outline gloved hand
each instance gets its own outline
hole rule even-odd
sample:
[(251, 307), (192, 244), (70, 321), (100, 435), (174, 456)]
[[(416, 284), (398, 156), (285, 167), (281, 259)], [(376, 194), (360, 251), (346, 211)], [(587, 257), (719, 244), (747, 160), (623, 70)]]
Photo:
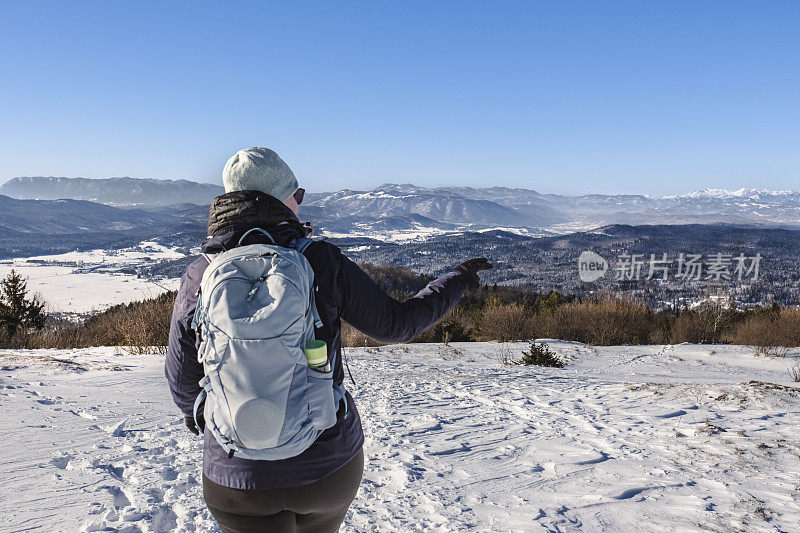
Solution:
[(454, 271), (461, 272), (467, 276), (471, 290), (475, 290), (480, 287), (480, 279), (477, 273), (481, 271), (493, 268), (493, 264), (489, 263), (487, 258), (473, 258), (463, 263), (455, 268)]
[(205, 426), (205, 422), (202, 414), (198, 414), (197, 425), (193, 416), (185, 416), (185, 425), (192, 433), (196, 435), (200, 435), (204, 430)]

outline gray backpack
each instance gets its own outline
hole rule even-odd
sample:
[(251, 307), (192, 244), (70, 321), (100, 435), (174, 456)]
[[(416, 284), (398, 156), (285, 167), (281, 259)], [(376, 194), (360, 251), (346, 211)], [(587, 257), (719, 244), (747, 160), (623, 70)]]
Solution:
[[(205, 376), (199, 383), (203, 388), (195, 403), (194, 414), (196, 419), (198, 408), (205, 399), (204, 415), (206, 426), (230, 456), (256, 460), (280, 460), (298, 455), (308, 448), (324, 430), (335, 424), (337, 407), (344, 394), (344, 388), (333, 384), (334, 361), (330, 361), (327, 372), (308, 367), (305, 349), (307, 342), (314, 339), (314, 327), (322, 325), (316, 308), (314, 296), (314, 273), (303, 252), (312, 241), (298, 238), (288, 247), (277, 246), (267, 231), (255, 227), (244, 234), (235, 248), (207, 258), (210, 263), (203, 275), (196, 309), (192, 325), (201, 340), (197, 360), (203, 364)], [(263, 232), (273, 244), (241, 245), (252, 231)]]

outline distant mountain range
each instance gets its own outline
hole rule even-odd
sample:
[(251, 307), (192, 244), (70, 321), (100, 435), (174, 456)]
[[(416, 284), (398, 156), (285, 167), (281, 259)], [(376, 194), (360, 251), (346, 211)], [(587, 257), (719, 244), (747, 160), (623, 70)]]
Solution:
[(99, 248), (116, 248), (134, 245), (144, 240), (162, 238), (173, 240), (183, 238), (187, 242), (199, 242), (206, 232), (207, 207), (180, 205), (148, 209), (122, 208), (81, 200), (20, 200), (0, 195), (0, 259)]
[(18, 200), (0, 195), (0, 226), (5, 229), (23, 233), (35, 233), (64, 234), (76, 232), (120, 231), (159, 223), (163, 218), (138, 209), (121, 209), (106, 205), (81, 200), (55, 200), (51, 201), (35, 200)]
[[(387, 183), (368, 191), (346, 190), (327, 193), (308, 193), (299, 218), (312, 222), (320, 233), (333, 237), (368, 237), (386, 241), (413, 241), (458, 231), (482, 231), (502, 229), (530, 236), (542, 236), (580, 231), (611, 224), (730, 224), (759, 226), (800, 227), (800, 191), (738, 190), (708, 189), (675, 196), (617, 195), (594, 194), (573, 196), (540, 193), (531, 189), (496, 187), (485, 188), (455, 187), (426, 188), (409, 184)], [(156, 216), (149, 212), (162, 208), (192, 219), (202, 220), (212, 198), (224, 192), (221, 186), (188, 181), (123, 178), (100, 179), (35, 177), (31, 178), (15, 178), (0, 186), (0, 193), (16, 198), (88, 200), (112, 206), (147, 210), (149, 218)], [(16, 219), (11, 226), (31, 232), (30, 222), (57, 232), (81, 231), (80, 227), (98, 227), (87, 224), (82, 226), (73, 219), (81, 209), (99, 213), (95, 208), (73, 204), (68, 211), (74, 215), (61, 222), (56, 216), (45, 226), (42, 219)], [(121, 212), (109, 216), (105, 224), (134, 224), (138, 216)], [(9, 214), (0, 214), (0, 226), (8, 222)]]
[(800, 191), (770, 191), (746, 189), (735, 191), (709, 190), (677, 196), (654, 197), (643, 195), (608, 195), (596, 194), (577, 196), (545, 194), (529, 189), (497, 187), (486, 188), (452, 187), (427, 188), (410, 185), (385, 184), (369, 191), (344, 190), (335, 193), (315, 195), (301, 213), (332, 235), (362, 235), (391, 241), (392, 235), (387, 234), (386, 222), (391, 219), (394, 236), (406, 241), (415, 235), (428, 236), (458, 229), (479, 231), (493, 229), (507, 229), (531, 236), (580, 231), (611, 224), (713, 224), (717, 223), (762, 226), (800, 227)]
[(219, 185), (183, 180), (145, 179), (125, 177), (101, 179), (54, 177), (16, 177), (0, 186), (0, 194), (19, 199), (57, 200), (62, 199), (82, 200), (117, 206), (133, 206), (154, 207), (187, 203), (206, 205), (210, 203), (210, 199), (224, 193), (224, 189)]
[[(606, 281), (606, 285), (581, 285), (576, 276), (576, 259), (583, 250), (591, 250), (609, 259), (623, 253), (660, 254), (697, 253), (760, 254), (764, 257), (763, 276), (746, 294), (736, 294), (742, 301), (795, 303), (800, 301), (800, 276), (796, 266), (800, 258), (800, 230), (797, 217), (798, 194), (760, 191), (686, 195), (671, 199), (638, 196), (608, 196), (562, 197), (521, 189), (429, 189), (405, 185), (385, 185), (368, 192), (350, 191), (311, 195), (301, 209), (300, 218), (309, 221), (355, 261), (406, 265), (417, 271), (439, 274), (469, 257), (490, 256), (496, 267), (484, 275), (485, 281), (548, 290), (554, 288), (578, 294), (597, 289), (629, 290), (658, 302), (678, 298), (695, 298), (703, 292), (703, 287), (637, 286), (626, 287)], [(0, 195), (0, 259), (56, 254), (75, 250), (116, 249), (154, 240), (192, 255), (205, 236), (208, 205), (181, 204), (165, 206), (119, 207), (81, 200), (22, 200)], [(567, 228), (591, 221), (593, 217), (637, 219), (648, 224), (626, 225), (595, 225), (593, 229), (570, 232)], [(189, 259), (155, 266), (145, 275), (178, 276)], [(705, 217), (707, 223), (659, 225), (653, 223), (667, 215), (677, 220)], [(728, 219), (747, 220), (749, 224), (712, 223)], [(570, 214), (567, 207), (582, 209), (583, 218)]]

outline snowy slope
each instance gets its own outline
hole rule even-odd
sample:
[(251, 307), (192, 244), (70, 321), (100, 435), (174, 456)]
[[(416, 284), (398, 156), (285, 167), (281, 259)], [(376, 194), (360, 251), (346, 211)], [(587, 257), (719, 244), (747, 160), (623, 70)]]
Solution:
[[(352, 388), (365, 425), (367, 465), (364, 480), (342, 531), (571, 531), (575, 530), (654, 531), (800, 531), (800, 394), (785, 368), (800, 356), (785, 359), (757, 358), (745, 347), (701, 346), (592, 347), (556, 341), (551, 345), (570, 362), (565, 369), (506, 367), (497, 362), (505, 349), (517, 354), (525, 344), (468, 343), (450, 345), (400, 345), (350, 351), (351, 366), (359, 386)], [(114, 530), (119, 531), (217, 531), (201, 500), (201, 441), (186, 431), (169, 398), (160, 356), (117, 354), (112, 347), (71, 351), (0, 351), (0, 404), (2, 408), (0, 462), (0, 531)]]

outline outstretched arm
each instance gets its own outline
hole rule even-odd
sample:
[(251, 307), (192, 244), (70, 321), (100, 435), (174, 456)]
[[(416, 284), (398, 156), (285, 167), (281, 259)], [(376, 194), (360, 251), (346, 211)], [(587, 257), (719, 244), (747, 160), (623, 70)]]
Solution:
[(351, 260), (343, 256), (338, 281), (342, 290), (341, 315), (343, 319), (362, 332), (377, 340), (384, 342), (404, 342), (412, 339), (431, 327), (457, 303), (463, 294), (475, 281), (477, 275), (474, 271), (454, 270), (433, 281), (412, 298), (402, 303), (391, 297)]

